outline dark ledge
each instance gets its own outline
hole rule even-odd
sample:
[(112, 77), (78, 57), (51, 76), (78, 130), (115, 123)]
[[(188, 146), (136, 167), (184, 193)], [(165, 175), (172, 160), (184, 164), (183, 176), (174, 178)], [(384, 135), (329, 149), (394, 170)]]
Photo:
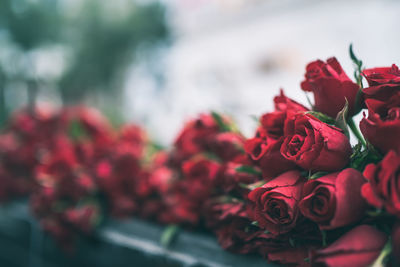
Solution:
[(110, 220), (105, 223), (98, 232), (95, 241), (82, 238), (77, 242), (75, 251), (70, 254), (61, 251), (50, 237), (43, 234), (36, 222), (29, 213), (26, 202), (14, 202), (0, 207), (0, 266), (15, 267), (39, 267), (62, 266), (69, 267), (90, 266), (101, 267), (110, 266), (114, 267), (157, 266), (188, 266), (192, 267), (209, 266), (273, 266), (260, 257), (239, 255), (230, 253), (221, 249), (213, 236), (209, 235), (185, 231), (181, 231), (169, 248), (162, 247), (159, 241), (165, 227), (137, 219), (119, 220)]

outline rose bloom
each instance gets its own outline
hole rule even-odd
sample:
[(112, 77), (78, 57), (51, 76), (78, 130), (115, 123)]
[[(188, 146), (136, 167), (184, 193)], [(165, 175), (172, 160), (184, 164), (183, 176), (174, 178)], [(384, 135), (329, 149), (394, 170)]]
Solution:
[(191, 225), (195, 225), (199, 223), (200, 218), (202, 215), (202, 208), (205, 202), (211, 195), (215, 187), (216, 180), (218, 176), (221, 165), (217, 162), (205, 158), (201, 156), (198, 156), (186, 161), (182, 165), (182, 170), (181, 177), (170, 183), (167, 191), (162, 193), (162, 197), (163, 201), (166, 206), (164, 211), (159, 216), (159, 221), (166, 223), (183, 223)]
[(391, 67), (387, 67), (367, 69), (363, 71), (363, 75), (367, 80), (370, 87), (363, 89), (364, 99), (365, 97), (365, 103), (369, 110), (381, 115), (391, 108), (400, 106), (400, 70), (394, 63)]
[(215, 135), (210, 141), (210, 151), (212, 152), (225, 162), (229, 161), (234, 160), (234, 158), (242, 154), (245, 148), (243, 148), (245, 139), (241, 134), (232, 132), (223, 132)]
[(346, 74), (339, 63), (336, 58), (330, 58), (325, 62), (319, 60), (309, 63), (306, 68), (305, 80), (301, 84), (301, 88), (305, 91), (313, 92), (315, 101), (315, 109), (330, 116), (335, 118), (338, 112), (342, 110), (345, 105), (346, 98), (349, 104), (349, 114), (352, 116), (360, 111), (355, 109), (358, 103), (356, 103), (359, 86), (353, 82)]
[(348, 139), (339, 128), (327, 124), (321, 121), (309, 114), (298, 114), (286, 121), (285, 128), (285, 138), (280, 150), (283, 156), (297, 164), (299, 166), (307, 170), (320, 171), (334, 171), (339, 170), (346, 166), (350, 158), (352, 151), (351, 146)]
[(251, 184), (261, 180), (261, 177), (258, 175), (250, 173), (237, 171), (237, 167), (238, 168), (244, 165), (249, 166), (255, 170), (259, 170), (258, 166), (253, 166), (249, 159), (246, 157), (237, 157), (235, 161), (231, 161), (226, 163), (221, 167), (220, 174), (217, 181), (217, 185), (220, 191), (221, 191), (225, 194), (232, 192), (240, 193), (246, 190), (240, 185), (247, 184)]
[(268, 182), (262, 186), (251, 191), (248, 196), (250, 202), (249, 214), (252, 219), (258, 222), (260, 227), (265, 229), (275, 235), (285, 233), (293, 229), (296, 225), (297, 220), (301, 216), (298, 207), (298, 203), (301, 198), (303, 185), (306, 179), (301, 176), (299, 171), (288, 171)]
[(308, 111), (308, 109), (295, 101), (285, 96), (282, 90), (280, 94), (274, 98), (275, 111), (263, 115), (260, 119), (260, 126), (257, 130), (255, 137), (247, 140), (245, 144), (244, 149), (251, 159), (255, 161), (258, 166), (260, 166), (264, 178), (268, 178), (270, 179), (282, 173), (296, 168), (296, 165), (282, 156), (280, 152), (280, 148), (283, 141), (284, 124), (287, 119), (298, 113)]
[[(211, 200), (207, 203), (211, 205), (208, 215), (208, 227), (212, 229), (216, 235), (221, 246), (223, 248), (236, 253), (245, 254), (257, 252), (270, 261), (290, 266), (294, 265), (299, 266), (309, 266), (309, 263), (304, 260), (308, 257), (308, 251), (309, 247), (301, 246), (292, 247), (288, 239), (295, 237), (298, 241), (298, 237), (291, 232), (285, 235), (275, 235), (267, 232), (263, 229), (253, 225), (245, 210), (245, 206), (243, 202), (239, 202), (219, 203)], [(303, 237), (315, 236), (315, 232), (306, 232)], [(313, 241), (306, 240), (306, 244), (312, 245)]]
[(261, 131), (257, 137), (247, 140), (245, 144), (245, 151), (257, 164), (261, 168), (263, 177), (269, 179), (271, 179), (282, 173), (296, 168), (295, 164), (289, 160), (283, 157), (280, 151), (281, 146), (283, 141), (283, 137), (277, 140), (266, 136), (265, 137)]
[(361, 267), (370, 266), (376, 259), (379, 255), (387, 240), (387, 236), (373, 227), (368, 225), (361, 225), (354, 228), (342, 236), (328, 247), (315, 251), (311, 255), (311, 262), (312, 266), (343, 267)]
[(211, 140), (220, 130), (214, 118), (209, 114), (202, 114), (197, 118), (188, 122), (181, 131), (175, 141), (174, 144), (176, 151), (177, 156), (180, 160), (184, 160), (197, 153), (199, 153), (207, 148)]
[(274, 98), (274, 103), (275, 111), (267, 113), (262, 115), (260, 119), (261, 126), (267, 136), (274, 139), (278, 139), (283, 136), (284, 124), (286, 119), (300, 112), (305, 112), (309, 110), (304, 106), (289, 98), (284, 94), (283, 90), (281, 90), (279, 95)]
[(400, 157), (395, 151), (390, 151), (384, 158), (382, 161), (377, 164), (370, 164), (366, 166), (363, 174), (368, 179), (369, 183), (364, 184), (362, 187), (362, 195), (367, 201), (371, 205), (379, 209), (384, 208), (390, 213), (400, 217)]
[(207, 227), (213, 230), (218, 240), (218, 242), (222, 248), (236, 253), (245, 254), (257, 251), (259, 243), (259, 234), (265, 231), (251, 224), (251, 221), (247, 214), (244, 202), (220, 202), (219, 199), (209, 199), (206, 204), (206, 217)]
[(395, 107), (390, 109), (389, 109), (386, 115), (381, 115), (370, 110), (368, 118), (363, 118), (360, 123), (360, 129), (366, 139), (373, 145), (381, 151), (385, 153), (392, 149), (399, 153), (400, 153), (400, 107)]
[(332, 229), (350, 224), (359, 221), (364, 215), (366, 204), (361, 195), (361, 187), (366, 181), (360, 172), (354, 169), (349, 168), (339, 172), (329, 174), (314, 180), (310, 180), (304, 185), (303, 194), (303, 198), (299, 204), (301, 213), (306, 217), (319, 224), (321, 229)]

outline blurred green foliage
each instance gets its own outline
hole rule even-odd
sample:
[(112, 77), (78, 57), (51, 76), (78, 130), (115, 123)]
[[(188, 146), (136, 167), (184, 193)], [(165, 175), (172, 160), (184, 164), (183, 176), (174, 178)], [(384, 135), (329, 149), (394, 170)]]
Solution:
[[(37, 93), (43, 83), (50, 84), (59, 94), (63, 103), (76, 103), (88, 98), (93, 94), (103, 94), (118, 95), (124, 82), (124, 75), (127, 69), (133, 62), (139, 50), (151, 50), (168, 40), (169, 32), (166, 20), (166, 11), (163, 5), (154, 1), (150, 1), (146, 4), (139, 4), (131, 0), (118, 0), (112, 1), (102, 0), (87, 0), (77, 1), (61, 0), (0, 0), (0, 40), (8, 40), (0, 43), (0, 49), (4, 51), (12, 51), (12, 59), (20, 58), (23, 66), (9, 71), (10, 56), (5, 60), (0, 60), (0, 123), (5, 121), (7, 110), (7, 102), (5, 90), (11, 90), (9, 84), (14, 84), (16, 80), (24, 83), (28, 91), (28, 105), (34, 105)], [(55, 80), (45, 77), (35, 77), (36, 72), (29, 69), (35, 65), (32, 52), (40, 49), (45, 50), (52, 46), (61, 47), (64, 54), (65, 61), (61, 73)]]
[(48, 42), (54, 42), (60, 37), (60, 28), (62, 25), (62, 17), (57, 7), (56, 1), (38, 1), (16, 0), (2, 0), (0, 3), (0, 25), (5, 28), (6, 28), (12, 39), (22, 50), (29, 50)]

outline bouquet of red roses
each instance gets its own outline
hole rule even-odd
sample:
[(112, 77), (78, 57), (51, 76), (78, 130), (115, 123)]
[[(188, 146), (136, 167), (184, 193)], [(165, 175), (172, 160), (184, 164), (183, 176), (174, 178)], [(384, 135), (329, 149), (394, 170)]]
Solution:
[[(335, 58), (314, 61), (307, 65), (305, 79), (301, 84), (301, 90), (314, 94), (314, 104), (307, 107), (287, 97), (282, 90), (274, 99), (275, 111), (263, 114), (253, 137), (246, 140), (229, 117), (214, 112), (202, 114), (186, 123), (169, 150), (160, 150), (150, 142), (142, 129), (134, 125), (124, 125), (116, 130), (96, 111), (82, 107), (65, 108), (58, 112), (45, 108), (20, 111), (14, 115), (7, 130), (0, 136), (0, 200), (4, 201), (12, 197), (31, 194), (31, 208), (43, 227), (65, 246), (70, 246), (76, 236), (92, 234), (103, 216), (108, 214), (118, 217), (134, 215), (178, 227), (207, 229), (214, 233), (223, 248), (236, 253), (257, 253), (271, 261), (294, 266), (395, 266), (400, 262), (400, 71), (395, 64), (390, 67), (365, 69), (350, 47), (350, 54), (355, 66), (353, 82)], [(358, 127), (354, 117), (362, 111), (363, 115)], [(356, 140), (352, 145), (349, 138)]]
[[(301, 89), (314, 94), (314, 105), (308, 108), (287, 97), (282, 91), (274, 98), (275, 110), (261, 116), (255, 136), (245, 141), (232, 124), (219, 114), (202, 115), (199, 119), (189, 122), (181, 132), (170, 152), (163, 152), (163, 160), (157, 160), (152, 172), (165, 213), (157, 212), (160, 221), (167, 223), (204, 224), (216, 234), (222, 247), (238, 253), (259, 253), (269, 260), (287, 265), (306, 266), (367, 266), (373, 264), (395, 263), (400, 253), (400, 113), (400, 72), (396, 65), (385, 68), (363, 69), (362, 63), (350, 49), (351, 58), (355, 64), (354, 83), (346, 74), (335, 57), (325, 61), (318, 60), (308, 64)], [(368, 110), (368, 117), (365, 112), (358, 129), (353, 117), (362, 110)], [(350, 142), (351, 133), (358, 141), (353, 147)], [(365, 78), (369, 86), (362, 86)]]

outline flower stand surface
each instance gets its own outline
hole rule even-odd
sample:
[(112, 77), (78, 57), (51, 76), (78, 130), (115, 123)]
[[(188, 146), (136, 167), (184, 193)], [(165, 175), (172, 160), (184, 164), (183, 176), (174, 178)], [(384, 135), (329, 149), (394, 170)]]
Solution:
[(165, 227), (155, 224), (136, 219), (119, 220), (108, 220), (91, 240), (82, 238), (77, 243), (75, 248), (69, 252), (62, 251), (49, 236), (43, 233), (36, 221), (30, 216), (27, 204), (22, 201), (1, 205), (0, 210), (0, 266), (15, 267), (80, 266), (111, 266), (115, 267), (124, 266), (197, 266), (277, 266), (269, 263), (257, 256), (246, 256), (229, 253), (220, 248), (213, 236), (185, 231), (181, 231), (167, 249), (160, 244), (160, 239)]

